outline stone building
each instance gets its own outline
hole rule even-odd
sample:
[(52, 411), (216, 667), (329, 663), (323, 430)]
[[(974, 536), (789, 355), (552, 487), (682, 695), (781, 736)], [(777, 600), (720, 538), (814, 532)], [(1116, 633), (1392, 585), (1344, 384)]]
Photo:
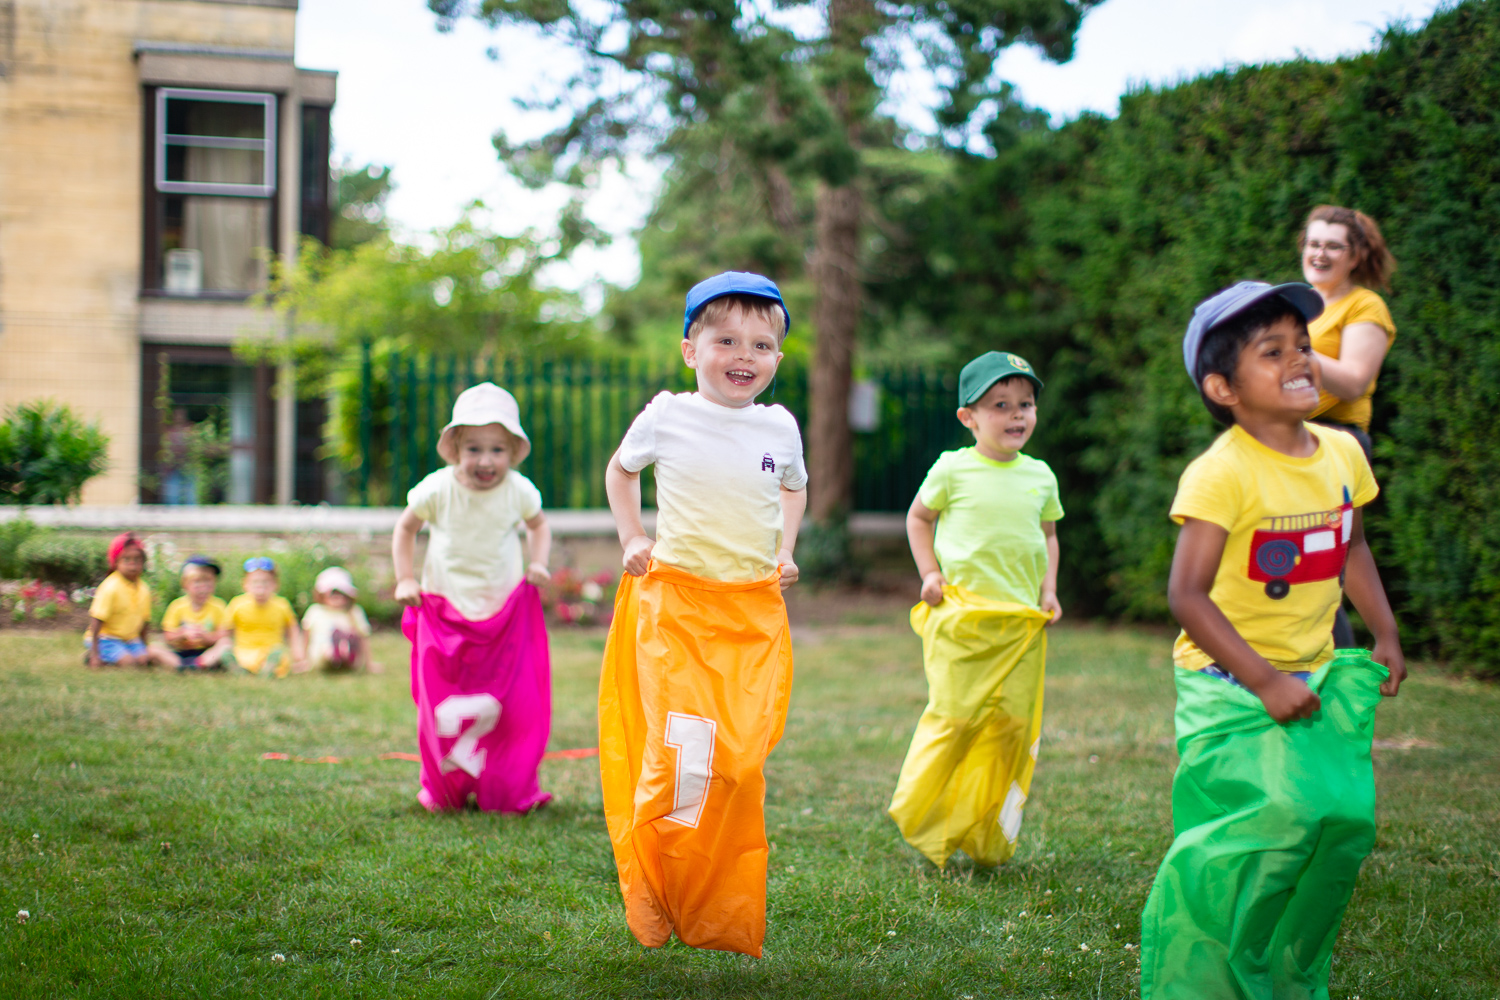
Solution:
[(0, 0), (0, 407), (47, 397), (66, 403), (110, 435), (110, 470), (87, 486), (84, 503), (120, 504), (197, 496), (243, 503), (323, 500), (322, 473), (315, 458), (321, 404), (296, 402), (289, 371), (239, 359), (230, 346), (249, 335), (279, 337), (277, 319), (252, 300), (266, 285), (269, 260), (291, 258), (303, 233), (326, 240), (329, 223), (329, 121), (337, 74), (301, 69), (293, 61), (297, 0)]

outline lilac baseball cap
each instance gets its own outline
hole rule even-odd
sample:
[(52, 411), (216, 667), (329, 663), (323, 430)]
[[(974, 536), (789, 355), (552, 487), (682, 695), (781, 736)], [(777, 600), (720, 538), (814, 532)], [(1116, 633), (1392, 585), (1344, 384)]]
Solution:
[(1188, 373), (1196, 385), (1200, 383), (1197, 367), (1199, 354), (1203, 340), (1209, 330), (1247, 308), (1271, 296), (1280, 296), (1300, 312), (1306, 320), (1310, 321), (1320, 315), (1324, 308), (1321, 296), (1309, 285), (1299, 282), (1294, 282), (1277, 285), (1254, 281), (1242, 281), (1216, 293), (1197, 306), (1187, 328), (1183, 343), (1184, 360)]

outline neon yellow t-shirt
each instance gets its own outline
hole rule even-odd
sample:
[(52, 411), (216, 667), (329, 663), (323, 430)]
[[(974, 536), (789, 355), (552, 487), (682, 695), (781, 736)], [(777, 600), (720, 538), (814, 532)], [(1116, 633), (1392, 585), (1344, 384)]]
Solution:
[(279, 595), (272, 596), (265, 604), (259, 604), (248, 594), (240, 594), (233, 598), (227, 606), (227, 623), (234, 633), (234, 654), (244, 667), (247, 656), (258, 664), (271, 650), (286, 643), (286, 628), (296, 625), (296, 618), (290, 603)]
[(1046, 537), (1040, 525), (1064, 517), (1055, 475), (1045, 462), (1020, 453), (1012, 462), (998, 462), (982, 456), (974, 446), (944, 453), (932, 466), (917, 495), (927, 508), (939, 512), (934, 549), (946, 582), (985, 598), (1037, 608), (1047, 565)]
[[(206, 632), (212, 633), (225, 627), (228, 617), (228, 608), (223, 600), (215, 596), (209, 596), (201, 609), (194, 609), (190, 597), (183, 595), (171, 602), (164, 612), (161, 627), (164, 632), (178, 630), (189, 624), (194, 624)], [(192, 643), (172, 642), (173, 647), (183, 649), (193, 648)]]
[[(1320, 444), (1309, 458), (1292, 458), (1262, 444), (1237, 425), (1230, 428), (1184, 470), (1169, 514), (1179, 524), (1189, 517), (1217, 524), (1229, 533), (1209, 597), (1250, 646), (1280, 671), (1314, 671), (1333, 657), (1332, 624), (1342, 597), (1341, 579), (1351, 535), (1354, 509), (1370, 503), (1378, 494), (1378, 486), (1356, 439), (1347, 432), (1307, 425)], [(1185, 669), (1200, 670), (1214, 661), (1183, 632), (1174, 644), (1174, 662)]]
[(131, 583), (117, 572), (111, 572), (98, 587), (89, 610), (90, 617), (102, 621), (100, 636), (130, 641), (139, 640), (150, 617), (152, 598), (149, 586), (141, 578)]
[[(1325, 311), (1308, 325), (1312, 346), (1316, 352), (1336, 359), (1341, 355), (1343, 330), (1348, 326), (1360, 323), (1374, 323), (1387, 331), (1387, 350), (1394, 341), (1396, 329), (1388, 308), (1379, 295), (1367, 288), (1356, 286), (1353, 291), (1328, 306)], [(1372, 414), (1372, 399), (1378, 378), (1372, 380), (1364, 395), (1353, 401), (1343, 401), (1325, 391), (1320, 393), (1319, 404), (1311, 417), (1357, 426), (1368, 432)]]

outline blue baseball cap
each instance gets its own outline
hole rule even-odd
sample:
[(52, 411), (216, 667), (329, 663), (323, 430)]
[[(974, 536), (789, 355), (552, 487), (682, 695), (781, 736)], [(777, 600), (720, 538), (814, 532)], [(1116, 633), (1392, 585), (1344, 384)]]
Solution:
[(1243, 281), (1218, 292), (1198, 305), (1188, 325), (1183, 342), (1184, 365), (1195, 384), (1201, 383), (1197, 368), (1202, 341), (1209, 330), (1255, 304), (1273, 296), (1280, 296), (1300, 312), (1306, 320), (1311, 321), (1323, 312), (1324, 307), (1322, 297), (1308, 284), (1295, 282), (1273, 285), (1264, 282)]
[(768, 278), (754, 273), (729, 271), (716, 275), (697, 284), (686, 295), (683, 335), (685, 339), (694, 320), (702, 309), (712, 301), (730, 295), (744, 295), (762, 298), (776, 302), (783, 310), (788, 334), (791, 323), (789, 313), (777, 285)]
[(263, 556), (261, 557), (253, 557), (245, 560), (243, 564), (243, 572), (248, 573), (257, 571), (276, 572), (276, 564), (272, 558)]
[(208, 570), (216, 576), (221, 575), (221, 567), (217, 562), (202, 554), (195, 554), (186, 559), (181, 570), (184, 572), (191, 567), (200, 567)]

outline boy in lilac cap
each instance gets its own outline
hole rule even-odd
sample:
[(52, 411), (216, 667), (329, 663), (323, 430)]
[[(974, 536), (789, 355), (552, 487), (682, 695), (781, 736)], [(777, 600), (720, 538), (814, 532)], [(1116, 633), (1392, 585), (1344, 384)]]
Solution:
[[(657, 395), (634, 421), (606, 470), (607, 491), (625, 556), (601, 677), (599, 710), (602, 792), (629, 927), (644, 946), (659, 947), (674, 933), (688, 945), (760, 956), (764, 933), (767, 844), (764, 831), (765, 759), (781, 735), (789, 700), (793, 656), (782, 591), (798, 578), (793, 549), (805, 505), (806, 475), (797, 423), (784, 407), (754, 403), (775, 375), (790, 317), (775, 283), (759, 275), (728, 271), (702, 282), (687, 294), (682, 358), (696, 376), (697, 392)], [(654, 463), (658, 514), (654, 541), (642, 525), (639, 473)]]
[[(1306, 323), (1322, 311), (1321, 298), (1308, 285), (1240, 282), (1198, 305), (1183, 341), (1184, 363), (1209, 412), (1228, 429), (1183, 472), (1169, 515), (1181, 526), (1169, 582), (1169, 605), (1183, 629), (1174, 646), (1178, 767), (1172, 789), (1174, 840), (1154, 881), (1143, 915), (1140, 993), (1143, 1000), (1326, 998), (1334, 942), (1363, 860), (1375, 844), (1374, 784), (1370, 753), (1375, 710), (1382, 696), (1394, 696), (1406, 674), (1397, 628), (1363, 530), (1363, 509), (1379, 492), (1362, 450), (1352, 435), (1306, 422), (1318, 404), (1321, 375)], [(1334, 648), (1332, 625), (1345, 588), (1376, 640), (1373, 652)]]

